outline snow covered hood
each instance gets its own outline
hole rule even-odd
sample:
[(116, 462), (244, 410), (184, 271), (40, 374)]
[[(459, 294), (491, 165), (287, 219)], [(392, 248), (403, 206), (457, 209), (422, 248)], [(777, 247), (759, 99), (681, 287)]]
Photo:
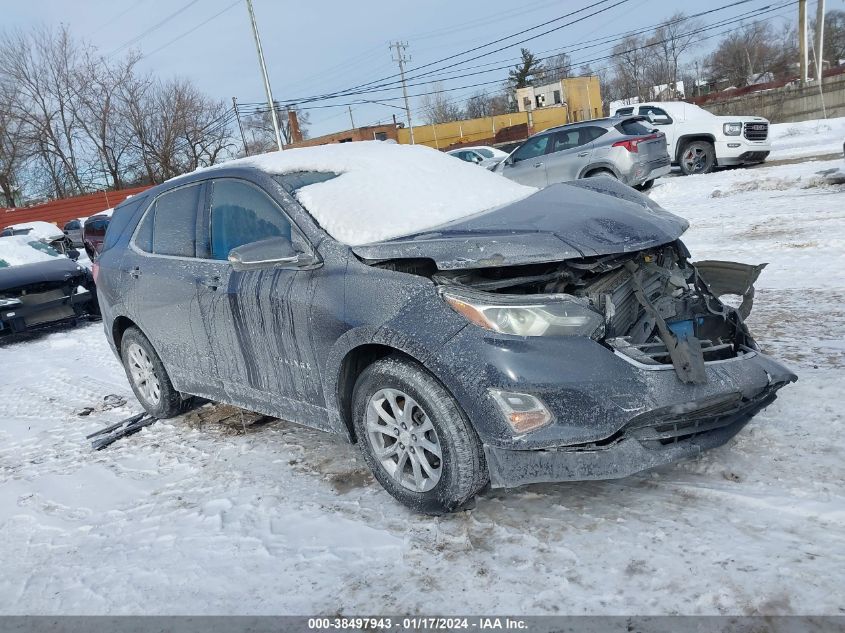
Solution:
[(352, 247), (353, 251), (363, 259), (377, 261), (401, 258), (431, 258), (440, 270), (493, 267), (555, 261), (636, 251), (675, 241), (688, 227), (687, 221), (666, 211), (647, 197), (613, 179), (593, 178), (548, 187), (528, 197), (498, 209), (448, 223), (425, 232), (379, 243)]
[(0, 237), (0, 269), (45, 261), (53, 260), (62, 257), (57, 251), (41, 243), (38, 237), (31, 234)]
[(25, 237), (33, 238), (47, 242), (55, 241), (64, 237), (63, 230), (51, 223), (42, 221), (34, 221), (32, 222), (15, 224), (8, 227), (16, 231), (23, 230), (29, 230)]
[(520, 185), (479, 167), (425, 146), (409, 146), (377, 141), (370, 141), (292, 149), (239, 159), (205, 169), (247, 166), (275, 175), (304, 171), (332, 172), (340, 175), (336, 178), (297, 190), (297, 198), (322, 227), (336, 240), (349, 245), (359, 245), (416, 233), (490, 209), (515, 202), (532, 194), (537, 189)]

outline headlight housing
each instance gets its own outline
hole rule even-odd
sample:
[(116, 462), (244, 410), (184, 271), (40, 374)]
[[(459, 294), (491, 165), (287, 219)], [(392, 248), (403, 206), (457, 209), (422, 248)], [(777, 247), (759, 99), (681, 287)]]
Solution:
[(584, 301), (570, 295), (556, 294), (533, 297), (529, 295), (494, 295), (466, 290), (441, 289), (441, 296), (457, 312), (476, 325), (494, 332), (519, 336), (581, 336), (600, 338), (604, 333), (604, 318)]
[(730, 122), (723, 125), (723, 131), (725, 135), (732, 136), (739, 136), (742, 132), (742, 122)]

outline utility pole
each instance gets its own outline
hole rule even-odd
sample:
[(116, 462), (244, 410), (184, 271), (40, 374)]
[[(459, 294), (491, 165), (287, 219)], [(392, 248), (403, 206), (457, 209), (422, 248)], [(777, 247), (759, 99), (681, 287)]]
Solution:
[(351, 129), (355, 130), (355, 126), (351, 108), (351, 106), (348, 106), (348, 110), (350, 118), (351, 125)]
[(798, 0), (798, 6), (799, 10), (798, 23), (799, 53), (800, 81), (801, 85), (806, 85), (808, 70), (808, 53), (807, 22), (807, 8), (806, 4), (807, 0)]
[(397, 41), (391, 44), (390, 48), (396, 50), (396, 57), (392, 60), (398, 62), (400, 71), (400, 75), (407, 118), (411, 145), (415, 144), (413, 127), (411, 119), (411, 112), (409, 104), (406, 86), (404, 70), (404, 63), (411, 59), (405, 56), (405, 51), (407, 47), (407, 42)]
[(276, 110), (261, 44), (256, 20), (252, 4), (252, 0), (246, 0), (247, 7), (251, 23), (264, 84), (267, 100), (279, 152), (284, 149), (281, 137), (280, 129), (277, 117)]
[(237, 100), (235, 96), (233, 96), (232, 99), (233, 106), (240, 133), (242, 140), (244, 150), (244, 154), (248, 156), (249, 154), (241, 119), (239, 114), (239, 110)]
[(814, 51), (815, 61), (815, 77), (817, 82), (821, 85), (823, 68), (823, 40), (825, 16), (825, 4), (824, 0), (817, 0), (817, 7), (815, 41)]

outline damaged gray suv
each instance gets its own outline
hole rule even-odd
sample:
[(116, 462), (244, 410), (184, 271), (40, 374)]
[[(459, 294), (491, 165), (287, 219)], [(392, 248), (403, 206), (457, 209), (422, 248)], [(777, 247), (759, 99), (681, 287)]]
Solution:
[[(716, 261), (693, 263), (680, 238), (688, 224), (639, 193), (611, 179), (590, 179), (534, 191), (431, 150), (372, 142), (303, 149), (244, 159), (175, 179), (129, 199), (115, 210), (95, 271), (106, 335), (141, 403), (154, 417), (173, 417), (193, 394), (331, 432), (358, 443), (375, 477), (392, 496), (418, 512), (439, 513), (465, 508), (485, 486), (510, 487), (539, 482), (617, 478), (696, 455), (727, 442), (796, 375), (759, 351), (744, 322), (752, 305), (753, 283), (763, 267)], [(738, 309), (719, 300), (725, 294), (742, 296)]]

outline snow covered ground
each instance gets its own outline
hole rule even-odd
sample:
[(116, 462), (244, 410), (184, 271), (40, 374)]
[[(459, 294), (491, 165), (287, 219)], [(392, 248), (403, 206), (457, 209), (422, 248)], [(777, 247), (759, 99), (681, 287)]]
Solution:
[(845, 141), (845, 117), (814, 120), (800, 122), (772, 124), (770, 130), (772, 150), (768, 160), (776, 160), (800, 158), (830, 154), (842, 154)]
[[(791, 365), (801, 378), (732, 442), (698, 459), (619, 481), (542, 485), (483, 494), (474, 510), (442, 518), (417, 516), (397, 504), (373, 481), (356, 449), (330, 436), (282, 422), (243, 428), (237, 423), (203, 423), (189, 416), (159, 423), (96, 454), (90, 450), (84, 436), (139, 409), (97, 323), (0, 348), (0, 613), (173, 614), (449, 613), (572, 614), (627, 613), (842, 614), (845, 579), (845, 422), (841, 391), (845, 380), (845, 187), (824, 184), (814, 172), (843, 165), (841, 160), (739, 170), (659, 181), (651, 194), (660, 204), (692, 220), (686, 241), (696, 257), (770, 263), (760, 280), (750, 324), (762, 346)], [(127, 397), (127, 406), (79, 417), (78, 410), (97, 405), (109, 393)]]

